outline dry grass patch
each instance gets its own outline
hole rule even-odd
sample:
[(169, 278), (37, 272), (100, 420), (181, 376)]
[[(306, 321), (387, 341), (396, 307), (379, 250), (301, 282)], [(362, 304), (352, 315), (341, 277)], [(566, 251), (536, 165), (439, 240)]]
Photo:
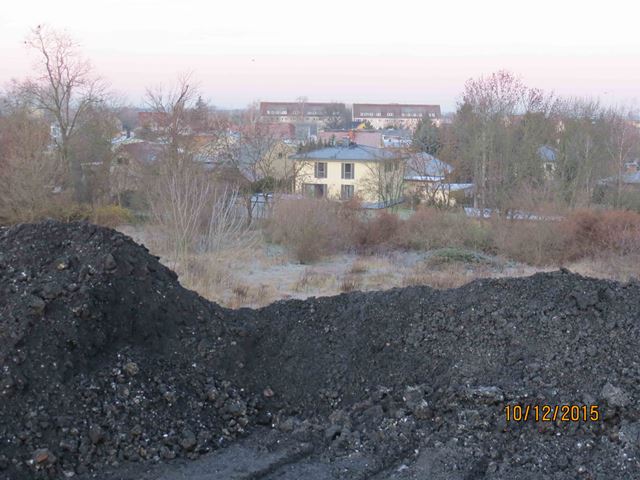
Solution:
[(228, 290), (237, 282), (232, 270), (218, 262), (214, 255), (196, 255), (188, 258), (183, 264), (174, 265), (175, 270), (178, 274), (180, 283), (186, 288), (195, 291), (202, 296), (208, 299), (224, 305)]
[(640, 279), (640, 253), (621, 256), (613, 254), (609, 255), (602, 255), (595, 258), (584, 259), (569, 265), (568, 268), (572, 271), (581, 275), (598, 278), (602, 278), (624, 282)]
[(496, 275), (488, 264), (476, 264), (472, 266), (455, 261), (451, 262), (440, 263), (435, 266), (428, 260), (416, 266), (402, 278), (402, 285), (407, 286), (424, 285), (439, 289), (444, 289), (457, 288), (478, 278), (484, 278)]
[(230, 308), (253, 307), (260, 307), (268, 305), (279, 298), (278, 292), (273, 286), (266, 284), (262, 284), (255, 286), (251, 286), (241, 283), (234, 286), (231, 290), (233, 295), (222, 304)]
[(357, 276), (347, 274), (343, 277), (340, 283), (340, 288), (339, 286), (341, 292), (345, 293), (353, 291), (360, 289), (361, 281)]
[(311, 290), (321, 290), (330, 287), (334, 280), (332, 275), (309, 268), (305, 268), (298, 279), (294, 284), (292, 289), (296, 292), (308, 292)]
[(367, 260), (362, 258), (358, 258), (353, 262), (349, 271), (350, 274), (354, 274), (355, 275), (367, 273), (369, 270), (369, 266)]

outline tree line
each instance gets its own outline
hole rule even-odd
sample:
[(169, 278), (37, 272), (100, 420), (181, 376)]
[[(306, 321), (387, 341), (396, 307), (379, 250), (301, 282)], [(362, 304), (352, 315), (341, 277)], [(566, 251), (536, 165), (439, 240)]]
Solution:
[(474, 203), (477, 208), (496, 208), (505, 211), (527, 204), (531, 206), (546, 204), (573, 208), (602, 204), (640, 209), (640, 193), (626, 190), (623, 180), (625, 172), (633, 166), (640, 156), (640, 134), (637, 111), (627, 106), (609, 107), (596, 100), (580, 98), (560, 98), (551, 93), (527, 86), (519, 77), (505, 70), (467, 81), (451, 123), (437, 127), (427, 120), (421, 122), (414, 135), (412, 147), (436, 156), (455, 167), (455, 180), (472, 182), (475, 186)]
[[(37, 26), (24, 42), (36, 61), (31, 77), (11, 82), (0, 97), (0, 222), (34, 220), (45, 215), (58, 204), (99, 205), (123, 202), (122, 190), (137, 190), (142, 206), (155, 215), (180, 215), (212, 195), (228, 192), (244, 206), (246, 223), (252, 223), (256, 194), (275, 190), (293, 192), (303, 165), (287, 160), (292, 151), (282, 145), (281, 137), (260, 121), (257, 105), (235, 113), (217, 112), (203, 100), (197, 85), (188, 75), (180, 79), (173, 88), (148, 88), (145, 97), (145, 110), (155, 116), (155, 128), (137, 124), (137, 111), (124, 103), (96, 73), (71, 37), (45, 26)], [(434, 124), (431, 119), (424, 119), (415, 130), (411, 150), (426, 152), (454, 167), (442, 173), (451, 181), (474, 183), (473, 204), (479, 208), (512, 209), (550, 204), (570, 208), (589, 206), (595, 203), (640, 209), (639, 193), (626, 190), (622, 177), (640, 154), (640, 141), (636, 112), (627, 106), (607, 107), (592, 99), (565, 99), (529, 86), (511, 72), (501, 71), (467, 81), (450, 123)], [(112, 142), (123, 130), (130, 132), (137, 127), (136, 137), (153, 142), (157, 147), (153, 164), (120, 166), (123, 160)], [(342, 127), (350, 120), (339, 111), (330, 126)], [(401, 196), (402, 178), (395, 168), (384, 174), (397, 177), (398, 192), (389, 193)], [(214, 192), (208, 185), (212, 181), (225, 187)], [(321, 144), (298, 146), (300, 152)], [(386, 176), (380, 190), (388, 190)]]

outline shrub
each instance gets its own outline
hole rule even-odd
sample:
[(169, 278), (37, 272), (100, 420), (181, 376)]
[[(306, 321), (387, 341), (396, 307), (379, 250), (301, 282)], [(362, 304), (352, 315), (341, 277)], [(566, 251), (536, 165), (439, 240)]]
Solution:
[(497, 252), (505, 257), (532, 265), (549, 265), (561, 263), (564, 258), (567, 239), (563, 233), (558, 221), (493, 219), (491, 225)]
[(274, 207), (272, 216), (267, 223), (266, 230), (268, 239), (276, 243), (280, 243), (288, 248), (300, 263), (310, 263), (318, 260), (324, 256), (335, 252), (348, 245), (349, 230), (341, 228), (342, 223), (338, 214), (336, 205), (326, 200), (308, 199), (298, 199), (294, 200), (281, 200)]
[(498, 251), (507, 257), (533, 265), (546, 265), (557, 264), (610, 253), (614, 253), (622, 255), (631, 254), (640, 250), (640, 214), (628, 211), (578, 210), (559, 220), (553, 221), (497, 220), (492, 221)]
[(69, 201), (60, 198), (59, 200), (50, 202), (46, 207), (36, 211), (25, 212), (24, 216), (20, 215), (10, 218), (8, 223), (35, 222), (47, 219), (52, 219), (64, 222), (87, 221), (100, 225), (113, 228), (120, 225), (133, 222), (135, 217), (131, 211), (125, 208), (115, 205), (111, 205), (92, 207), (87, 204), (82, 204)]
[(384, 211), (380, 211), (374, 217), (367, 220), (354, 223), (357, 228), (354, 233), (353, 242), (355, 247), (360, 250), (365, 249), (365, 250), (389, 244), (396, 238), (400, 229), (401, 222), (397, 215)]
[(436, 251), (428, 258), (427, 265), (432, 266), (439, 266), (444, 264), (457, 263), (470, 264), (491, 263), (485, 256), (476, 252), (454, 247), (446, 247), (448, 248), (443, 248)]
[(277, 205), (267, 230), (270, 239), (289, 248), (300, 262), (307, 263), (315, 261), (326, 255), (349, 249), (369, 251), (375, 247), (392, 246), (418, 250), (448, 249), (446, 254), (436, 255), (434, 262), (458, 261), (465, 262), (478, 260), (457, 253), (469, 250), (502, 255), (508, 258), (533, 265), (555, 265), (605, 253), (624, 255), (640, 251), (640, 214), (629, 211), (613, 210), (608, 211), (586, 210), (573, 212), (563, 219), (549, 220), (516, 220), (497, 217), (484, 221), (467, 217), (462, 213), (429, 208), (420, 208), (405, 221), (390, 212), (381, 212), (369, 219), (359, 210), (323, 200), (306, 199), (281, 202)]
[(50, 218), (64, 222), (83, 221), (87, 221), (90, 219), (92, 211), (90, 205), (59, 201), (51, 204), (41, 215), (37, 220), (45, 218)]
[(447, 211), (433, 208), (420, 208), (410, 217), (404, 223), (398, 243), (407, 248), (425, 250), (448, 247), (462, 247), (489, 252), (494, 250), (491, 227), (486, 223), (472, 218), (466, 217), (463, 213)]
[(106, 205), (104, 206), (95, 207), (91, 213), (90, 221), (97, 224), (113, 228), (125, 224), (133, 223), (135, 219), (132, 211), (117, 205)]
[(568, 237), (566, 252), (567, 259), (573, 260), (605, 252), (615, 253), (624, 255), (638, 252), (640, 248), (640, 214), (634, 212), (621, 210), (582, 210), (572, 213), (561, 224), (564, 234)]

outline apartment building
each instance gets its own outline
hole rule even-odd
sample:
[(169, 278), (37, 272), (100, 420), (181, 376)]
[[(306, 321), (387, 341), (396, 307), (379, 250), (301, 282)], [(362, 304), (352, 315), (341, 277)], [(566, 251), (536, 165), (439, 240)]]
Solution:
[(441, 110), (439, 105), (411, 104), (365, 104), (357, 103), (352, 105), (352, 114), (354, 122), (369, 122), (373, 128), (380, 129), (389, 127), (415, 129), (419, 122), (423, 118), (430, 118), (435, 124), (439, 124), (441, 117)]
[(324, 123), (343, 116), (346, 109), (345, 103), (325, 102), (310, 102), (301, 101), (297, 102), (260, 102), (260, 114), (262, 119), (270, 122), (293, 123)]

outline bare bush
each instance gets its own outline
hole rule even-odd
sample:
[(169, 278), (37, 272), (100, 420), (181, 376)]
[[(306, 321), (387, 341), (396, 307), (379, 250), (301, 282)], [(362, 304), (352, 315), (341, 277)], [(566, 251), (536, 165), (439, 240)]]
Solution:
[(148, 189), (149, 204), (154, 220), (162, 229), (168, 241), (168, 248), (175, 260), (179, 261), (190, 253), (214, 253), (229, 247), (237, 248), (239, 243), (253, 238), (244, 225), (244, 221), (238, 206), (238, 191), (217, 184), (199, 165), (192, 162), (183, 162), (180, 166), (165, 161), (151, 179)]
[(239, 206), (240, 201), (238, 191), (227, 186), (220, 187), (214, 186), (210, 196), (208, 222), (200, 239), (200, 246), (199, 251), (210, 253), (218, 252), (231, 247), (238, 247), (240, 243), (248, 244), (256, 241), (256, 236), (247, 228)]
[(557, 221), (494, 219), (491, 223), (496, 252), (508, 258), (532, 265), (557, 265), (563, 263), (567, 243), (570, 239), (562, 232)]
[(158, 171), (153, 177), (147, 190), (149, 204), (154, 221), (161, 227), (167, 238), (173, 257), (177, 260), (184, 258), (188, 253), (194, 250), (205, 209), (211, 197), (211, 186), (209, 180), (201, 169), (197, 165), (186, 162), (181, 165), (176, 165), (166, 161), (159, 165)]
[(423, 250), (446, 247), (462, 247), (489, 252), (493, 250), (492, 232), (489, 226), (472, 218), (468, 218), (464, 214), (451, 212), (434, 208), (420, 208), (403, 223), (397, 243), (401, 246), (412, 249)]
[(640, 249), (640, 214), (631, 211), (613, 210), (608, 211), (590, 210), (580, 210), (569, 215), (560, 225), (563, 232), (568, 237), (566, 256), (568, 260), (573, 260), (603, 253), (613, 253), (621, 255), (636, 254)]
[(300, 199), (296, 200), (281, 200), (274, 207), (272, 216), (267, 225), (267, 234), (270, 239), (287, 247), (300, 263), (310, 263), (316, 261), (325, 255), (337, 252), (348, 245), (348, 232), (341, 228), (342, 224), (338, 215), (336, 204), (325, 200), (309, 199)]
[(372, 218), (367, 221), (361, 221), (356, 223), (357, 229), (353, 240), (355, 244), (356, 248), (367, 250), (385, 245), (390, 245), (397, 236), (400, 228), (401, 222), (397, 215), (384, 211), (380, 211)]

